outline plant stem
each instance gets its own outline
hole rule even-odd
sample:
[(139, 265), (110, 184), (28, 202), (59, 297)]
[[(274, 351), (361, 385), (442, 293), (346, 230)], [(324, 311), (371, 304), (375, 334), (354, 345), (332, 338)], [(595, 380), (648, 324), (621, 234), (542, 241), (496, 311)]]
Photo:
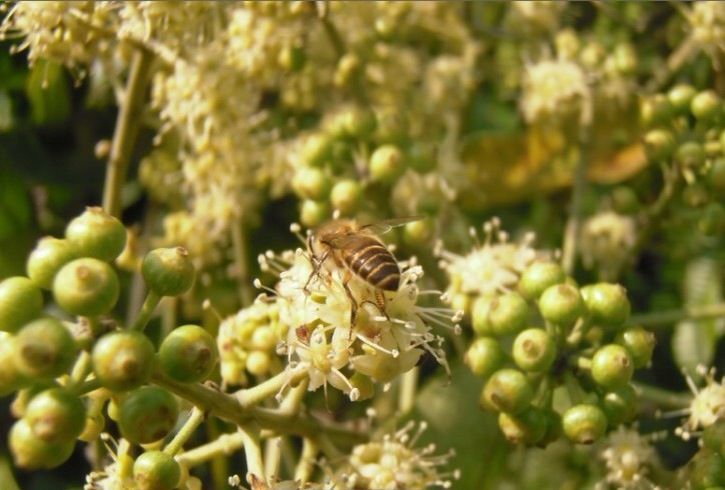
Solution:
[(236, 270), (236, 276), (238, 284), (241, 306), (246, 306), (252, 303), (254, 295), (251, 284), (248, 260), (249, 258), (247, 238), (242, 220), (238, 219), (236, 223), (232, 226), (232, 241), (234, 253), (234, 258)]
[(311, 438), (304, 438), (303, 441), (302, 451), (297, 465), (295, 469), (294, 480), (304, 485), (309, 481), (314, 470), (314, 465), (318, 450), (317, 444)]
[(580, 232), (582, 217), (582, 203), (586, 187), (586, 175), (588, 159), (588, 152), (591, 121), (590, 108), (586, 108), (579, 131), (578, 145), (579, 147), (579, 158), (575, 167), (572, 193), (569, 212), (569, 217), (566, 224), (564, 238), (562, 248), (562, 265), (566, 273), (570, 275), (573, 273), (576, 261), (578, 241)]
[(161, 333), (160, 338), (164, 338), (176, 327), (177, 317), (177, 309), (178, 301), (177, 297), (165, 297), (165, 298), (162, 304), (161, 327)]
[(673, 409), (681, 409), (689, 406), (692, 400), (692, 396), (687, 393), (676, 393), (657, 387), (636, 382), (633, 382), (632, 385), (640, 396), (644, 399), (652, 402), (662, 408)]
[(281, 458), (281, 447), (282, 437), (274, 437), (266, 440), (264, 450), (264, 474), (267, 481), (274, 481), (279, 474), (279, 469)]
[(725, 317), (725, 303), (717, 303), (708, 305), (686, 307), (679, 309), (664, 311), (633, 315), (630, 319), (631, 323), (644, 326), (658, 326), (671, 325), (679, 322), (683, 320), (696, 320), (712, 318), (720, 318)]
[(70, 390), (75, 390), (81, 386), (92, 369), (91, 362), (91, 357), (88, 351), (83, 350), (79, 355), (72, 369), (67, 386)]
[(113, 216), (120, 217), (121, 207), (121, 192), (126, 176), (128, 166), (138, 133), (140, 122), (140, 115), (146, 93), (146, 89), (150, 76), (150, 70), (153, 59), (152, 54), (146, 49), (137, 49), (134, 53), (131, 65), (125, 93), (120, 105), (111, 146), (103, 194), (103, 209)]
[(142, 331), (146, 326), (154, 312), (154, 311), (161, 299), (159, 295), (153, 291), (149, 290), (142, 306), (137, 317), (132, 325), (131, 324), (130, 330), (135, 330)]
[(243, 408), (249, 408), (258, 404), (263, 401), (276, 395), (284, 386), (297, 384), (300, 381), (307, 377), (307, 372), (304, 370), (291, 371), (285, 370), (278, 374), (251, 388), (240, 390), (233, 395)]
[(223, 434), (213, 441), (207, 443), (180, 454), (175, 458), (181, 463), (190, 468), (206, 462), (220, 455), (227, 456), (240, 449), (243, 445), (244, 437), (239, 431), (234, 433)]
[(260, 428), (255, 424), (248, 424), (239, 426), (239, 431), (242, 435), (248, 475), (250, 473), (260, 479), (265, 481), (264, 466), (261, 449), (260, 440)]
[(400, 382), (398, 406), (400, 413), (404, 414), (410, 411), (413, 407), (415, 402), (415, 398), (418, 380), (419, 370), (417, 366), (403, 374)]
[(198, 408), (194, 407), (189, 418), (186, 421), (182, 427), (176, 434), (163, 450), (165, 453), (173, 456), (183, 449), (183, 445), (193, 434), (198, 427), (204, 420), (204, 412)]
[(101, 388), (101, 383), (97, 378), (93, 378), (82, 383), (74, 387), (74, 392), (79, 396), (80, 396), (98, 389)]

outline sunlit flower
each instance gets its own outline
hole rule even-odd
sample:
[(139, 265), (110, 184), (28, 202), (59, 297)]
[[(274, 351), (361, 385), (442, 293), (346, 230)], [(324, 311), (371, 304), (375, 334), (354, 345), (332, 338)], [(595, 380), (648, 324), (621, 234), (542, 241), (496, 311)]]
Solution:
[(715, 377), (715, 368), (708, 370), (705, 366), (699, 365), (696, 372), (705, 379), (705, 386), (699, 389), (691, 377), (686, 376), (687, 383), (694, 396), (689, 406), (684, 412), (688, 414), (688, 419), (684, 422), (683, 426), (676, 429), (676, 434), (686, 440), (690, 439), (697, 431), (709, 427), (725, 417), (725, 377), (718, 382)]
[(347, 461), (337, 473), (345, 480), (347, 487), (365, 490), (422, 490), (435, 487), (452, 488), (453, 483), (458, 477), (458, 472), (441, 472), (442, 467), (448, 464), (454, 452), (436, 455), (436, 446), (431, 444), (421, 448), (415, 447), (420, 436), (428, 425), (421, 422), (415, 430), (416, 423), (411, 422), (402, 429), (393, 434), (384, 436), (382, 440), (359, 445), (354, 447)]
[(656, 453), (644, 436), (640, 435), (637, 431), (620, 427), (617, 431), (611, 433), (605, 442), (606, 448), (602, 451), (601, 456), (605, 461), (607, 470), (606, 481), (615, 488), (630, 490), (649, 490), (657, 488), (647, 477), (649, 469), (652, 465), (658, 464)]
[(585, 265), (590, 268), (597, 267), (604, 277), (612, 279), (622, 267), (630, 258), (637, 239), (636, 224), (634, 218), (608, 211), (593, 215), (584, 222), (581, 233), (581, 249), (582, 259)]
[(500, 230), (500, 221), (495, 218), (483, 224), (484, 241), (476, 246), (465, 256), (455, 254), (439, 247), (438, 255), (441, 259), (440, 264), (449, 277), (449, 286), (446, 292), (451, 301), (455, 301), (459, 295), (472, 296), (478, 295), (489, 296), (506, 292), (515, 289), (521, 274), (532, 262), (546, 258), (549, 254), (533, 249), (534, 236), (530, 233), (517, 242), (509, 241), (508, 234)]
[[(451, 327), (460, 317), (447, 308), (425, 307), (416, 304), (421, 292), (416, 284), (422, 273), (422, 267), (406, 263), (399, 263), (402, 270), (399, 290), (392, 292), (381, 292), (354, 275), (345, 288), (344, 270), (327, 264), (315, 270), (310, 252), (299, 250), (276, 256), (270, 253), (260, 257), (262, 268), (279, 274), (280, 279), (275, 291), (280, 322), (289, 327), (285, 349), (291, 369), (306, 368), (310, 378), (309, 390), (330, 385), (348, 394), (351, 399), (357, 399), (360, 394), (350, 381), (351, 372), (358, 372), (378, 382), (387, 383), (402, 373), (412, 369), (426, 350), (447, 368), (444, 352), (441, 348), (442, 339), (432, 333), (429, 324)], [(380, 304), (381, 294), (384, 298), (384, 304)]]
[(522, 85), (521, 110), (526, 121), (530, 123), (548, 124), (566, 122), (584, 117), (585, 113), (589, 108), (590, 93), (585, 73), (579, 65), (574, 62), (563, 59), (559, 60), (546, 60), (526, 66)]
[(692, 29), (692, 37), (705, 51), (714, 56), (716, 56), (718, 52), (722, 53), (725, 49), (725, 3), (714, 1), (703, 1), (701, 2), (694, 2), (687, 16)]

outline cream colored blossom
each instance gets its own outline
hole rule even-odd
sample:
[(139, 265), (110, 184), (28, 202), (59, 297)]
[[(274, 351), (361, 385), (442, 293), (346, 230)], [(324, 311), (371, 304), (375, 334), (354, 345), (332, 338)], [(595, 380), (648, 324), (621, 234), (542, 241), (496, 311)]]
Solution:
[(617, 431), (611, 433), (605, 443), (605, 449), (600, 453), (607, 467), (606, 482), (614, 488), (625, 490), (653, 490), (657, 487), (649, 480), (647, 476), (651, 467), (659, 464), (655, 450), (644, 437), (635, 430), (620, 427)]
[(562, 59), (558, 60), (545, 60), (526, 66), (522, 83), (521, 110), (525, 120), (530, 123), (547, 124), (576, 121), (587, 116), (591, 97), (585, 73), (579, 65), (572, 61)]
[(582, 259), (586, 267), (592, 268), (596, 267), (603, 277), (613, 279), (625, 263), (630, 259), (632, 250), (637, 240), (636, 224), (634, 218), (608, 211), (596, 214), (590, 217), (584, 222), (581, 232), (581, 249)]
[(676, 433), (685, 440), (690, 439), (696, 431), (706, 428), (725, 418), (725, 377), (718, 382), (715, 377), (715, 368), (709, 369), (702, 365), (697, 368), (698, 375), (705, 378), (705, 386), (700, 388), (696, 385), (691, 377), (686, 376), (687, 383), (694, 396), (689, 406), (685, 411), (689, 416), (682, 426), (677, 429)]

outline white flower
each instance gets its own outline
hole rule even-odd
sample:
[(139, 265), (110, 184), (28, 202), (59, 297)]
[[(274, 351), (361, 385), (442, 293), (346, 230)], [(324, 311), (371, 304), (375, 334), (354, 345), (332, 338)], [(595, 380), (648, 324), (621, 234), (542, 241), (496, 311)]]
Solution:
[[(348, 292), (344, 283), (347, 271), (332, 264), (332, 259), (316, 272), (309, 252), (300, 249), (279, 256), (269, 253), (260, 257), (262, 269), (277, 272), (280, 278), (275, 290), (280, 322), (288, 327), (285, 349), (290, 369), (306, 369), (310, 379), (309, 390), (330, 385), (346, 393), (354, 400), (360, 396), (359, 390), (349, 381), (353, 371), (386, 384), (414, 367), (426, 350), (447, 368), (444, 351), (439, 347), (443, 339), (432, 334), (430, 324), (450, 327), (459, 318), (448, 308), (423, 307), (417, 304), (419, 293), (416, 283), (422, 274), (422, 267), (400, 262), (401, 270), (400, 288), (395, 292), (380, 291), (354, 275), (347, 284)], [(384, 304), (380, 304), (380, 297), (384, 298)]]
[(658, 463), (656, 453), (647, 440), (635, 430), (620, 428), (616, 431), (611, 433), (608, 437), (606, 443), (606, 448), (602, 451), (601, 456), (605, 461), (607, 469), (606, 481), (617, 489), (636, 490), (656, 489), (654, 484), (648, 480), (647, 475), (650, 467)]
[(557, 60), (546, 60), (526, 66), (522, 87), (521, 110), (526, 121), (530, 123), (540, 123), (549, 124), (568, 121), (573, 117), (577, 118), (584, 117), (588, 108), (590, 93), (585, 73), (579, 65), (569, 60), (561, 59)]
[(708, 370), (705, 366), (699, 365), (697, 369), (698, 374), (705, 378), (706, 385), (702, 388), (698, 388), (691, 377), (686, 376), (686, 380), (690, 389), (694, 395), (689, 407), (684, 412), (690, 415), (682, 427), (678, 427), (675, 432), (677, 434), (685, 440), (689, 440), (693, 436), (695, 431), (709, 427), (725, 417), (725, 377), (718, 382), (715, 378), (715, 368)]
[(509, 242), (508, 235), (500, 230), (500, 221), (495, 218), (484, 224), (484, 242), (474, 248), (464, 256), (440, 249), (437, 254), (441, 258), (440, 265), (447, 273), (449, 280), (448, 296), (453, 301), (457, 295), (475, 295), (490, 296), (509, 291), (515, 288), (523, 271), (533, 262), (546, 258), (549, 254), (538, 251), (532, 247), (534, 236), (530, 233), (517, 243)]
[(452, 488), (452, 480), (458, 479), (458, 472), (440, 473), (441, 466), (447, 465), (454, 452), (435, 456), (436, 447), (433, 443), (420, 449), (414, 447), (419, 437), (426, 427), (426, 423), (420, 423), (414, 434), (409, 433), (416, 426), (412, 421), (402, 429), (391, 435), (386, 435), (382, 440), (359, 445), (354, 448), (347, 462), (338, 472), (347, 483), (346, 488), (353, 488), (363, 490), (421, 490), (435, 487)]
[(581, 233), (581, 249), (582, 259), (586, 267), (597, 267), (604, 278), (613, 279), (621, 268), (630, 258), (637, 239), (636, 224), (634, 218), (609, 211), (593, 215), (584, 222)]

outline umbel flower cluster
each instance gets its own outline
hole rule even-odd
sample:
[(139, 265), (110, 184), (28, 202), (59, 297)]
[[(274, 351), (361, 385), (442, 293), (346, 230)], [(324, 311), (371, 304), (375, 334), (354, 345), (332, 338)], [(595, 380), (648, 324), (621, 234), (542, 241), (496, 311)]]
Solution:
[[(0, 1), (0, 344), (0, 397), (7, 397), (9, 413), (0, 415), (11, 471), (0, 471), (0, 488), (39, 488), (51, 480), (90, 490), (302, 490), (397, 490), (507, 488), (725, 489), (725, 398), (722, 339), (725, 334), (725, 103), (725, 2), (695, 0), (664, 2), (267, 1)], [(101, 169), (95, 160), (107, 161), (102, 189), (92, 188)]]

